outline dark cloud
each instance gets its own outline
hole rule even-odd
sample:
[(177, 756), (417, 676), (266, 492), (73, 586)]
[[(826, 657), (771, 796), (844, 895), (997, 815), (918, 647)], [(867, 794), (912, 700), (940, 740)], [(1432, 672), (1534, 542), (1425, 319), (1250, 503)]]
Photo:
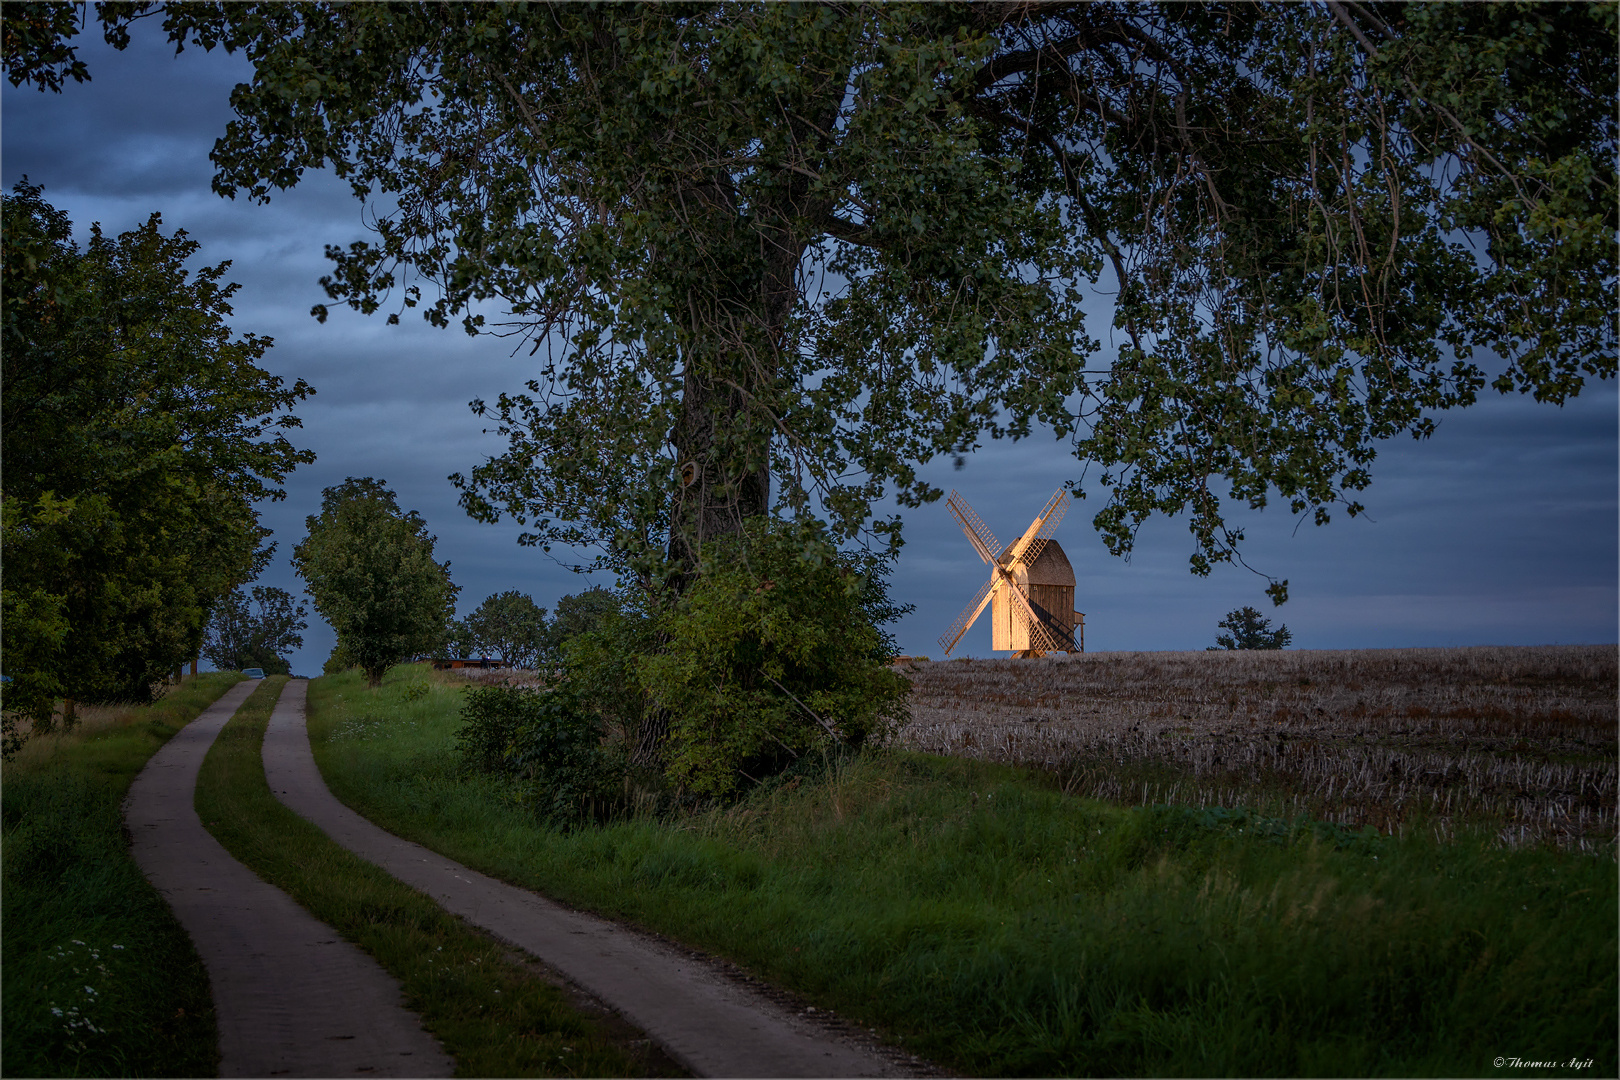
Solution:
[[(206, 155), (233, 115), (228, 102), (232, 87), (251, 76), (251, 66), (240, 56), (189, 50), (177, 58), (152, 25), (137, 26), (129, 49), (120, 54), (104, 44), (94, 30), (77, 38), (80, 56), (90, 68), (89, 84), (69, 84), (60, 95), (5, 85), (6, 158), (26, 158), (32, 169), (56, 177), (60, 190), (116, 198), (134, 190), (149, 196), (183, 195), (207, 190), (212, 171)], [(13, 176), (12, 160), (7, 161), (6, 176)]]
[[(339, 308), (323, 326), (307, 314), (320, 301), (325, 244), (345, 245), (364, 234), (360, 205), (335, 177), (315, 174), (265, 207), (215, 197), (208, 153), (230, 117), (229, 92), (249, 71), (242, 59), (190, 50), (176, 59), (152, 26), (142, 26), (125, 54), (91, 42), (83, 50), (94, 80), (56, 95), (5, 86), (0, 92), (4, 121), (0, 173), (8, 187), (25, 172), (85, 233), (93, 220), (120, 232), (161, 210), (167, 228), (184, 228), (203, 245), (197, 264), (233, 260), (236, 328), (277, 339), (265, 363), (279, 375), (309, 380), (320, 392), (300, 409), (305, 425), (296, 438), (320, 457), (290, 479), (287, 499), (263, 508), (280, 548), (264, 583), (299, 589), (286, 560), (326, 487), (354, 474), (380, 477), (428, 520), (462, 590), (463, 611), (497, 590), (519, 587), (544, 605), (593, 584), (562, 565), (587, 556), (519, 547), (515, 524), (481, 525), (466, 518), (446, 477), (504, 449), (465, 403), (520, 388), (536, 367), (504, 342), (433, 329), (408, 311), (398, 327)], [(1395, 441), (1381, 449), (1364, 519), (1300, 526), (1285, 511), (1239, 512), (1251, 565), (1291, 582), (1292, 602), (1276, 613), (1305, 648), (1616, 640), (1616, 395), (1613, 383), (1596, 386), (1564, 410), (1492, 396), (1475, 408), (1447, 416), (1430, 442)], [(1234, 566), (1202, 579), (1189, 574), (1185, 521), (1153, 521), (1143, 528), (1131, 561), (1112, 558), (1090, 526), (1100, 492), (1092, 500), (1073, 505), (1059, 535), (1079, 575), (1078, 605), (1088, 612), (1087, 645), (1093, 649), (1183, 649), (1211, 644), (1224, 612), (1247, 603), (1265, 607), (1264, 579)], [(904, 650), (938, 656), (935, 638), (977, 589), (985, 572), (941, 504), (903, 512), (908, 540), (893, 580), (896, 597), (918, 607), (898, 628)], [(1080, 469), (1062, 443), (1035, 439), (987, 445), (958, 472), (946, 461), (927, 465), (924, 474), (943, 488), (959, 488), (1004, 540), (1018, 534), (1051, 493)], [(316, 620), (293, 668), (315, 673), (332, 645), (332, 633)], [(979, 625), (957, 653), (988, 655), (989, 626)]]

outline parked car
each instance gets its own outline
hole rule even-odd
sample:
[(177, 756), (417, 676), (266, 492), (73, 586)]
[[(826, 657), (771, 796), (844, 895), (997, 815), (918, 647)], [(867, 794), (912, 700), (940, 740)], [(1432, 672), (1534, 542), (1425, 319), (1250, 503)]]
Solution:
[(266, 677), (264, 670), (260, 668), (248, 668), (243, 670), (243, 675), (249, 679), (262, 679)]

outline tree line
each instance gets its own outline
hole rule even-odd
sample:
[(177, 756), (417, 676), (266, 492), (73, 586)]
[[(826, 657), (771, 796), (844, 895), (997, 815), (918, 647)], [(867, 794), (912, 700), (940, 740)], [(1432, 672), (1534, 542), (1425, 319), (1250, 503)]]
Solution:
[(25, 179), (0, 199), (0, 273), (3, 277), (3, 501), (3, 612), (0, 616), (5, 750), (12, 753), (27, 731), (50, 729), (58, 700), (70, 725), (76, 702), (142, 701), (184, 661), (197, 656), (209, 614), (239, 586), (257, 575), (275, 551), (258, 519), (256, 503), (284, 497), (280, 485), (294, 468), (314, 458), (286, 437), (299, 423), (292, 407), (314, 391), (300, 379), (291, 384), (257, 366), (272, 339), (232, 333), (225, 322), (237, 286), (222, 282), (229, 263), (186, 270), (199, 245), (180, 230), (165, 234), (157, 213), (136, 229), (110, 237), (96, 225), (83, 248), (73, 241), (72, 222)]

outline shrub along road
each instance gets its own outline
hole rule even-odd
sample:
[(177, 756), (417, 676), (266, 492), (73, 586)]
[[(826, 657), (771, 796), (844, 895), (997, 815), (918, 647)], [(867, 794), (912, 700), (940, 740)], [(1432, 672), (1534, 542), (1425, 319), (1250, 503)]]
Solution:
[(450, 1076), (454, 1063), (414, 1015), (402, 1007), (400, 985), (370, 957), (232, 857), (204, 828), (192, 801), (203, 759), (222, 728), (254, 690), (274, 696), (277, 685), (244, 681), (233, 688), (156, 753), (130, 788), (126, 809), (134, 859), (174, 910), (208, 968), (217, 1015), (222, 1076), (298, 1075)]
[(718, 975), (686, 954), (607, 921), (563, 908), (535, 894), (483, 875), (430, 850), (387, 833), (340, 803), (328, 790), (316, 766), (305, 726), (305, 683), (290, 684), (273, 713), (263, 743), (264, 770), (273, 793), (290, 808), (325, 831), (337, 843), (440, 902), (446, 909), (536, 956), (609, 1005), (662, 1046), (678, 1062), (699, 1076), (888, 1076), (905, 1074), (905, 1063), (833, 1035), (749, 989)]

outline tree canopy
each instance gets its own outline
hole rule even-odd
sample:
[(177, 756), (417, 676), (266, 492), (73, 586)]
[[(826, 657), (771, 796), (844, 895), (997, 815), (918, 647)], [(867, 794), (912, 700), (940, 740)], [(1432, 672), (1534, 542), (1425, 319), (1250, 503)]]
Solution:
[(539, 607), (529, 595), (516, 590), (507, 590), (489, 596), (462, 621), (467, 637), (478, 655), (486, 655), (492, 653), (509, 665), (522, 668), (535, 668), (547, 646), (549, 636), (545, 608)]
[(236, 285), (221, 284), (228, 262), (191, 272), (184, 267), (200, 246), (180, 230), (166, 236), (156, 213), (140, 228), (109, 238), (96, 226), (84, 250), (72, 241), (72, 223), (25, 180), (3, 202), (3, 320), (4, 588), (3, 638), (7, 712), (48, 716), (53, 699), (146, 700), (152, 684), (197, 652), (208, 611), (270, 558), (254, 504), (284, 496), (277, 484), (314, 454), (294, 448), (284, 433), (300, 424), (290, 409), (313, 390), (300, 380), (292, 385), (256, 366), (272, 340), (251, 334), (235, 337), (226, 323)]
[(250, 594), (241, 589), (228, 594), (215, 607), (206, 626), (201, 655), (221, 670), (243, 670), (255, 666), (270, 674), (291, 674), (286, 654), (303, 646), (301, 631), (307, 628), (304, 606), (285, 590), (277, 587), (254, 586)]
[(579, 635), (596, 631), (610, 618), (623, 610), (623, 600), (611, 590), (596, 585), (579, 593), (562, 596), (557, 600), (550, 628), (550, 649), (559, 654), (568, 641)]
[[(433, 323), (516, 337), (540, 358), (526, 391), (475, 404), (510, 448), (456, 480), (475, 517), (515, 516), (532, 544), (585, 543), (646, 584), (693, 570), (701, 544), (764, 512), (822, 515), (838, 537), (897, 535), (897, 519), (873, 516), (882, 497), (912, 506), (940, 496), (916, 471), (927, 460), (1047, 429), (1074, 451), (1074, 491), (1107, 494), (1093, 522), (1117, 554), (1151, 514), (1189, 514), (1195, 573), (1238, 556), (1227, 507), (1281, 501), (1322, 525), (1337, 507), (1355, 515), (1381, 439), (1431, 433), (1438, 412), (1472, 403), (1486, 384), (1556, 404), (1614, 372), (1616, 7), (1602, 3), (1397, 4), (1328, 1), (1309, 4), (1138, 3), (481, 5), (199, 4), (101, 6), (110, 39), (138, 15), (158, 13), (176, 44), (244, 50), (255, 66), (214, 155), (220, 193), (266, 201), (311, 169), (332, 168), (373, 208), (376, 236), (330, 253), (329, 297), (365, 312), (419, 308)], [(31, 38), (10, 77), (61, 82), (73, 57)]]
[(1279, 650), (1287, 648), (1292, 643), (1292, 633), (1284, 623), (1273, 629), (1270, 624), (1270, 619), (1253, 606), (1245, 606), (1229, 613), (1217, 626), (1231, 633), (1216, 635), (1216, 645), (1207, 647), (1207, 651), (1234, 650)]
[(338, 634), (336, 653), (364, 670), (374, 688), (391, 665), (440, 647), (459, 589), (450, 580), (449, 563), (434, 562), (435, 537), (428, 534), (425, 521), (414, 511), (400, 511), (394, 494), (380, 479), (349, 477), (342, 484), (324, 489), (320, 515), (306, 518), (307, 537), (294, 548), (293, 563), (321, 615)]

